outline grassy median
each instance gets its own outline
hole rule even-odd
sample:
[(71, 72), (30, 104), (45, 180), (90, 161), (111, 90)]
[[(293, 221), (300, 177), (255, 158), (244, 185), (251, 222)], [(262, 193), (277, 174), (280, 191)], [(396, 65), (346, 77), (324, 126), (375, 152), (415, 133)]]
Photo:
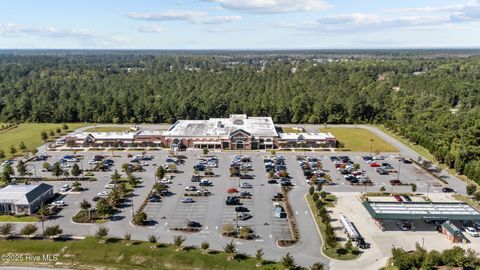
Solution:
[(20, 216), (4, 215), (0, 215), (0, 222), (12, 223), (21, 222), (37, 222), (39, 221), (37, 217), (31, 216)]
[[(13, 253), (27, 253), (32, 255), (59, 254), (58, 262), (62, 263), (64, 267), (103, 267), (113, 269), (174, 269), (178, 270), (189, 269), (203, 269), (214, 270), (227, 269), (231, 270), (252, 269), (279, 269), (279, 264), (275, 263), (268, 263), (259, 268), (255, 268), (256, 260), (249, 257), (242, 258), (229, 261), (227, 254), (223, 252), (213, 251), (205, 253), (201, 250), (194, 248), (186, 248), (178, 252), (172, 245), (160, 244), (155, 244), (155, 248), (151, 248), (154, 244), (140, 241), (130, 241), (131, 245), (127, 246), (123, 240), (114, 239), (110, 239), (105, 243), (99, 243), (98, 239), (91, 237), (83, 240), (62, 241), (40, 240), (18, 240), (0, 241), (0, 254)], [(52, 266), (55, 262), (45, 263)]]
[[(62, 134), (66, 134), (68, 131), (62, 130), (60, 134), (56, 133), (56, 129), (60, 128), (61, 130), (63, 124), (61, 123), (20, 123), (17, 127), (0, 132), (0, 150), (3, 150), (7, 158), (13, 157), (10, 151), (11, 146), (15, 147), (17, 151), (16, 155), (22, 155), (19, 145), (23, 142), (26, 146), (28, 150), (36, 148), (43, 144), (43, 142), (41, 139), (41, 132), (43, 131), (49, 134), (52, 130), (57, 137)], [(68, 123), (69, 131), (75, 130), (86, 125), (82, 123)]]
[[(326, 226), (322, 221), (320, 216), (316, 214), (317, 212), (314, 202), (311, 195), (306, 194), (306, 198), (311, 211), (313, 213), (314, 219), (317, 225), (321, 235), (323, 242), (322, 250), (324, 255), (330, 258), (340, 260), (352, 260), (357, 258), (361, 255), (352, 253), (350, 250), (345, 253), (340, 252), (338, 251), (344, 249), (344, 247), (338, 243), (336, 247), (331, 247), (324, 242), (327, 237)], [(331, 200), (334, 197), (330, 197)], [(327, 205), (328, 208), (328, 202)]]
[(343, 148), (349, 149), (354, 152), (370, 152), (371, 139), (373, 139), (372, 148), (372, 152), (398, 152), (399, 150), (370, 131), (366, 129), (362, 128), (354, 128), (332, 127), (318, 129), (322, 132), (328, 132), (332, 133), (339, 142), (343, 144)]

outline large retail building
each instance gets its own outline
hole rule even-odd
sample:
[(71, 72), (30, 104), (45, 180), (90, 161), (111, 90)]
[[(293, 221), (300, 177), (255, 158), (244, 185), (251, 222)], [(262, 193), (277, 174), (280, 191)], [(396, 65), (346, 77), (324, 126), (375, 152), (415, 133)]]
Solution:
[(179, 120), (166, 131), (158, 131), (140, 130), (129, 132), (104, 132), (98, 133), (76, 132), (65, 137), (65, 142), (68, 146), (83, 147), (167, 147), (183, 149), (190, 148), (210, 148), (235, 150), (240, 149), (265, 149), (302, 147), (324, 148), (335, 147), (336, 141), (331, 133), (286, 133), (278, 132), (271, 117), (248, 117), (243, 114), (236, 114), (226, 118), (211, 118), (207, 120)]

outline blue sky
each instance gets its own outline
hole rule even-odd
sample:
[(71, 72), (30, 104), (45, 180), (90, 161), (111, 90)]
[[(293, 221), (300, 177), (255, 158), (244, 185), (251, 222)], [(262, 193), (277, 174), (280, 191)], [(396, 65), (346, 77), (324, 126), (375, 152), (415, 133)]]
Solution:
[(401, 48), (480, 47), (480, 2), (471, 0), (416, 0), (208, 0), (18, 0), (4, 0), (0, 5), (0, 48), (132, 49), (309, 49), (342, 48)]

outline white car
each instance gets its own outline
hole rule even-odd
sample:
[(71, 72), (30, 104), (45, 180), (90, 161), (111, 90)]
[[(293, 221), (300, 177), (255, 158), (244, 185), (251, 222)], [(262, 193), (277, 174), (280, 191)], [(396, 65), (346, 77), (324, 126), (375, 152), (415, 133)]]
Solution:
[(106, 185), (105, 188), (108, 189), (112, 189), (117, 187), (117, 185), (115, 184), (110, 183)]
[(59, 206), (66, 206), (66, 204), (63, 200), (59, 200), (54, 202), (50, 205)]
[(172, 184), (173, 182), (171, 180), (164, 178), (162, 180), (158, 181), (159, 183), (164, 184)]
[(110, 191), (104, 191), (100, 192), (96, 195), (99, 197), (108, 197), (108, 196), (110, 193)]
[(253, 188), (253, 186), (251, 184), (247, 183), (243, 183), (239, 186), (242, 188)]
[(143, 166), (148, 166), (148, 163), (142, 161), (141, 163), (140, 161), (140, 165)]
[(191, 198), (184, 198), (180, 201), (183, 203), (194, 203), (194, 200)]
[(98, 162), (99, 161), (91, 160), (87, 162), (89, 163), (87, 164), (92, 165), (96, 165)]
[(60, 189), (59, 192), (68, 192), (66, 191), (70, 190), (70, 186), (67, 184), (63, 185)]
[(198, 189), (194, 186), (188, 186), (184, 188), (186, 189), (184, 190), (189, 191), (195, 191)]
[(474, 228), (466, 226), (464, 228), (465, 232), (467, 232), (470, 236), (475, 237), (479, 237), (479, 234)]

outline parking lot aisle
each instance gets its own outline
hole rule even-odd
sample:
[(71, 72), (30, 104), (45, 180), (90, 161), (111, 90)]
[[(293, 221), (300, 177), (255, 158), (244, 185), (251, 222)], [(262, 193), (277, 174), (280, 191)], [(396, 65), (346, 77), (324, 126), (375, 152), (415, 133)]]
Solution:
[(254, 188), (253, 195), (254, 204), (253, 208), (256, 215), (253, 217), (255, 221), (255, 233), (260, 236), (265, 245), (275, 246), (275, 235), (273, 229), (274, 217), (272, 200), (270, 200), (274, 193), (279, 191), (278, 184), (268, 184), (263, 160), (263, 156), (267, 153), (257, 153), (256, 155), (252, 155), (252, 166), (254, 170), (255, 179), (249, 181), (253, 181)]
[(230, 162), (232, 157), (231, 153), (214, 153), (219, 159), (218, 168), (214, 168), (213, 170), (217, 177), (210, 178), (213, 183), (213, 187), (208, 187), (212, 194), (209, 197), (209, 204), (208, 209), (206, 213), (205, 222), (202, 233), (209, 234), (222, 234), (223, 214), (223, 209), (225, 206), (225, 202), (226, 192), (230, 184), (230, 182), (234, 182), (230, 176)]

